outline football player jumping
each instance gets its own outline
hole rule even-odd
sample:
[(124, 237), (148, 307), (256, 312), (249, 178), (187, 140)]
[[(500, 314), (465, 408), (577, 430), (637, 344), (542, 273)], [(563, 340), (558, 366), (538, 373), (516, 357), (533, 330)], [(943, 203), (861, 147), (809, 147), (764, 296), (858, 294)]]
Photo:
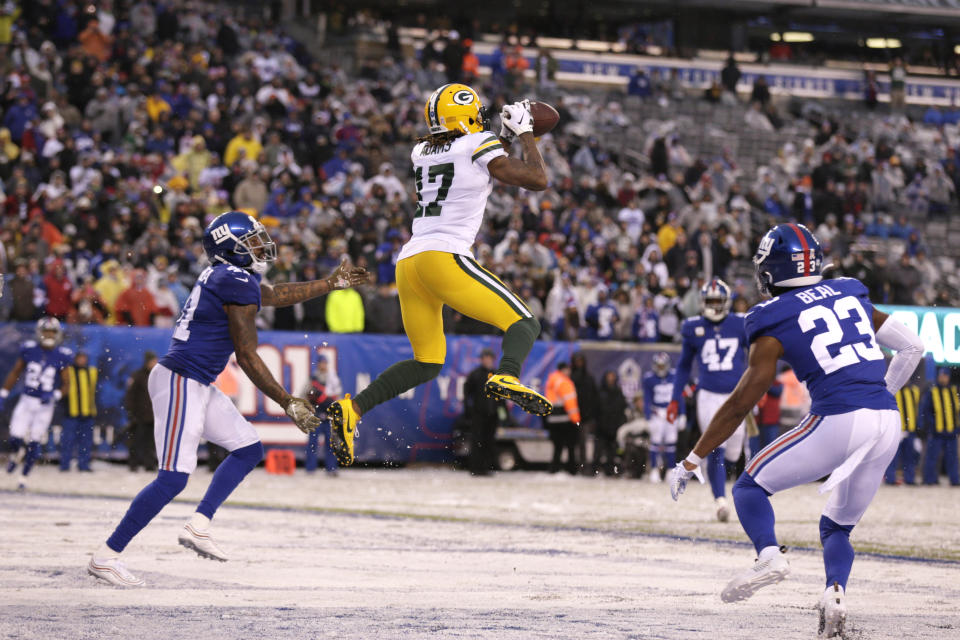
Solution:
[(95, 551), (87, 568), (92, 575), (118, 586), (139, 586), (145, 582), (127, 570), (119, 556), (130, 541), (184, 488), (197, 463), (197, 449), (201, 437), (231, 452), (218, 468), (197, 510), (180, 532), (179, 543), (204, 557), (226, 562), (227, 556), (210, 535), (209, 526), (216, 510), (264, 456), (259, 436), (224, 393), (212, 385), (234, 352), (243, 372), (268, 397), (279, 404), (300, 429), (308, 433), (320, 424), (309, 403), (288, 393), (275, 379), (256, 351), (258, 342), (255, 320), (261, 306), (287, 306), (366, 282), (366, 269), (349, 267), (343, 262), (327, 279), (270, 286), (261, 283), (261, 276), (277, 256), (276, 246), (261, 223), (245, 213), (234, 211), (217, 216), (203, 233), (203, 248), (212, 264), (199, 277), (176, 323), (168, 352), (151, 371), (148, 383), (155, 419), (155, 440), (159, 464), (158, 476), (137, 495), (112, 535)]
[[(540, 332), (540, 324), (520, 297), (472, 257), (471, 247), (480, 228), (493, 177), (504, 183), (539, 192), (547, 187), (546, 169), (533, 135), (532, 117), (527, 101), (506, 105), (501, 112), (502, 129), (499, 137), (483, 130), (485, 123), (481, 99), (473, 89), (463, 84), (447, 84), (437, 89), (426, 102), (424, 114), (430, 133), (413, 147), (411, 158), (415, 175), (418, 204), (412, 227), (412, 236), (398, 256), (396, 277), (404, 327), (413, 349), (413, 358), (390, 366), (353, 399), (348, 396), (331, 405), (332, 445), (339, 460), (344, 466), (353, 462), (355, 427), (361, 416), (376, 406), (438, 376), (447, 355), (441, 309), (447, 304), (461, 313), (504, 330), (503, 355), (496, 372), (486, 381), (486, 393), (513, 401), (527, 412), (546, 416), (553, 408), (545, 397), (518, 381), (522, 365)], [(504, 148), (513, 139), (522, 147), (524, 160), (507, 155)]]
[(11, 416), (10, 425), (10, 443), (11, 457), (6, 470), (12, 474), (20, 462), (23, 463), (21, 476), (18, 482), (18, 490), (25, 490), (28, 476), (34, 464), (40, 457), (42, 444), (46, 439), (56, 403), (62, 396), (61, 386), (68, 384), (64, 373), (73, 360), (72, 350), (60, 345), (64, 338), (60, 322), (54, 317), (43, 317), (36, 324), (36, 340), (29, 340), (23, 343), (19, 357), (0, 390), (0, 409), (17, 381), (24, 373), (24, 389)]
[[(822, 252), (816, 238), (801, 224), (782, 224), (771, 229), (762, 240), (754, 258), (760, 292), (773, 298), (755, 305), (745, 318), (750, 347), (748, 366), (737, 387), (717, 412), (690, 455), (671, 471), (671, 493), (676, 500), (689, 478), (699, 472), (700, 460), (728, 439), (773, 383), (779, 358), (789, 362), (812, 396), (811, 412), (796, 426), (754, 456), (732, 490), (737, 514), (759, 557), (752, 567), (733, 579), (720, 595), (725, 602), (743, 601), (762, 587), (782, 581), (790, 572), (789, 564), (776, 538), (770, 495), (830, 475), (819, 492), (832, 491), (819, 522), (826, 578), (819, 605), (821, 638), (841, 637), (846, 616), (845, 591), (854, 556), (849, 534), (868, 508), (900, 443), (900, 420), (894, 395), (911, 376), (925, 348), (917, 335), (873, 306), (863, 283), (851, 278), (822, 279)], [(887, 367), (880, 345), (897, 352)]]

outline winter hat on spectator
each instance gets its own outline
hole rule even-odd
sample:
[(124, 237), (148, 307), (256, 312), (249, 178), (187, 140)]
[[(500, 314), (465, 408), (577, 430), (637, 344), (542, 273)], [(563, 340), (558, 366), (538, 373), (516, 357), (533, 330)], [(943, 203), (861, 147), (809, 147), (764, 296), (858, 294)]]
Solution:
[(167, 188), (173, 191), (185, 191), (189, 186), (189, 182), (187, 178), (182, 175), (178, 174), (170, 179), (167, 183)]

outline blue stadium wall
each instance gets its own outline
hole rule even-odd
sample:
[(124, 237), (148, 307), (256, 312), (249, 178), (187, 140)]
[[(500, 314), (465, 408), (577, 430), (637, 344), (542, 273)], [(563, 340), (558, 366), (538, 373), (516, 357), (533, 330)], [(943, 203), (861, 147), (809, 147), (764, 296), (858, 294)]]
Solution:
[[(361, 422), (357, 444), (357, 459), (361, 462), (399, 463), (422, 462), (444, 462), (452, 460), (451, 433), (454, 421), (462, 413), (462, 385), (467, 375), (479, 364), (480, 350), (490, 348), (499, 354), (500, 338), (492, 336), (451, 336), (447, 336), (447, 362), (437, 379), (371, 411)], [(394, 362), (413, 357), (409, 343), (403, 335), (336, 334), (266, 331), (260, 333), (259, 353), (273, 373), (291, 393), (302, 394), (320, 357), (326, 357), (340, 377), (344, 393), (355, 393), (365, 387), (373, 377)], [(170, 329), (67, 326), (65, 344), (75, 350), (85, 350), (101, 372), (98, 394), (98, 455), (124, 459), (127, 450), (116, 436), (129, 422), (122, 405), (128, 379), (141, 366), (147, 349), (163, 355), (171, 335)], [(559, 361), (568, 361), (578, 349), (586, 355), (589, 369), (598, 381), (606, 370), (618, 371), (627, 397), (634, 395), (653, 354), (663, 346), (620, 343), (536, 342), (522, 374), (524, 382), (540, 387)], [(262, 395), (232, 361), (217, 382), (260, 433), (266, 446), (292, 448), (301, 456), (307, 438), (293, 426), (280, 407)], [(33, 336), (33, 324), (0, 324), (0, 375), (5, 376), (17, 359), (20, 343)], [(0, 436), (5, 436), (19, 386), (0, 414)], [(520, 426), (540, 427), (540, 419), (516, 411), (514, 417)], [(54, 440), (62, 410), (60, 406), (54, 419)]]

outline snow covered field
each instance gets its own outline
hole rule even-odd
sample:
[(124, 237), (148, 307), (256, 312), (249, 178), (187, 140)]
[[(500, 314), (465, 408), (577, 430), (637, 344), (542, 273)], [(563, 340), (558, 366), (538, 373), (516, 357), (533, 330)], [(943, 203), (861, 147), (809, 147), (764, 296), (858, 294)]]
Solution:
[[(124, 556), (129, 566), (148, 581), (146, 588), (125, 591), (98, 583), (84, 570), (90, 552), (107, 537), (133, 497), (153, 476), (103, 464), (94, 474), (61, 474), (48, 466), (36, 470), (28, 494), (14, 494), (10, 476), (0, 476), (0, 638), (34, 639), (311, 638), (644, 638), (698, 639), (815, 638), (817, 617), (813, 607), (823, 584), (816, 525), (824, 499), (813, 484), (774, 497), (781, 542), (791, 545), (792, 578), (740, 604), (722, 604), (718, 593), (728, 579), (754, 559), (737, 522), (715, 523), (707, 487), (693, 486), (677, 505), (670, 500), (666, 486), (631, 480), (511, 472), (480, 480), (445, 469), (349, 470), (334, 479), (319, 475), (270, 476), (258, 468), (217, 515), (214, 533), (233, 558), (225, 564), (204, 561), (176, 544), (177, 532), (210, 481), (208, 471), (197, 471), (186, 490), (130, 546)], [(873, 551), (855, 561), (848, 597), (850, 638), (960, 638), (960, 490), (947, 488), (884, 487), (852, 538), (857, 549)]]

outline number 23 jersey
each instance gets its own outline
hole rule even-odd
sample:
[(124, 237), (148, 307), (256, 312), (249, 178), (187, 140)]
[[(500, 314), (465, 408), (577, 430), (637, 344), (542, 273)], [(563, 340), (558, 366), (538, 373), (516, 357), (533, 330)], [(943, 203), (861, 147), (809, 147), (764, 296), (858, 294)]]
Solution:
[(427, 142), (418, 143), (412, 150), (411, 159), (414, 169), (418, 203), (412, 226), (412, 236), (398, 256), (398, 261), (425, 251), (439, 251), (472, 257), (471, 247), (481, 226), (488, 197), (492, 190), (492, 179), (486, 166), (493, 159), (506, 154), (498, 138), (488, 131), (460, 136), (442, 145), (432, 145)]
[(838, 278), (823, 281), (816, 285), (795, 289), (753, 307), (746, 317), (746, 328), (750, 343), (762, 336), (775, 337), (784, 348), (783, 359), (793, 367), (798, 378), (806, 384), (812, 399), (811, 413), (818, 415), (835, 415), (864, 408), (877, 409), (897, 409), (896, 401), (886, 388), (885, 377), (887, 366), (882, 352), (876, 341), (872, 320), (873, 310), (866, 287), (854, 278)]

